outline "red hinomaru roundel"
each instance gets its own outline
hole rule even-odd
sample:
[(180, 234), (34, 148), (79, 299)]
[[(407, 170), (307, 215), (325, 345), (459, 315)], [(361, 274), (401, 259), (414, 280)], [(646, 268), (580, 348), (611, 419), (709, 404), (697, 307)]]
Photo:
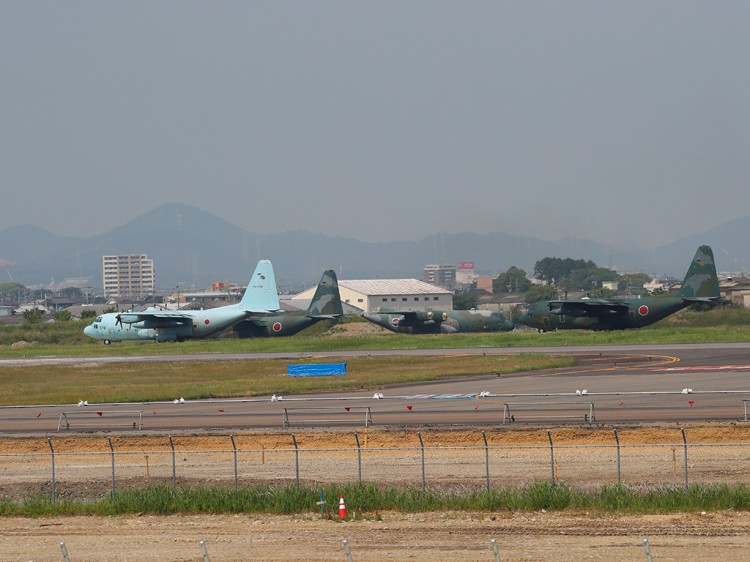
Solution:
[(205, 325), (209, 325), (210, 324), (210, 320), (209, 319), (205, 319), (204, 322)]
[(279, 322), (275, 322), (272, 327), (272, 328), (274, 332), (278, 332), (281, 331), (282, 327), (282, 324)]
[(639, 307), (638, 312), (641, 316), (645, 316), (649, 313), (649, 309), (648, 306), (644, 305), (643, 305)]

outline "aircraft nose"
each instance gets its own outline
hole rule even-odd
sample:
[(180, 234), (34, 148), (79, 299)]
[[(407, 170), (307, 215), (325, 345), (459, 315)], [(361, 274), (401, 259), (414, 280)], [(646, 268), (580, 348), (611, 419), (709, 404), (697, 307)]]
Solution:
[(83, 331), (84, 335), (91, 337), (93, 337), (93, 329), (91, 325), (87, 326), (86, 326)]

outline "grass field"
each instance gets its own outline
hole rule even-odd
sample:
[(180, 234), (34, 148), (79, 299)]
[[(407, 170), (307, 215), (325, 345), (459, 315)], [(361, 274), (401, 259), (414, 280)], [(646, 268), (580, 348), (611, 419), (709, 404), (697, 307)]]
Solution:
[(83, 323), (76, 322), (0, 327), (0, 358), (39, 357), (63, 357), (134, 356), (134, 363), (104, 366), (91, 362), (68, 366), (0, 367), (4, 383), (0, 389), (0, 405), (77, 402), (84, 387), (88, 401), (105, 402), (165, 400), (180, 395), (188, 399), (279, 394), (294, 392), (329, 391), (359, 387), (372, 388), (393, 383), (425, 381), (443, 377), (553, 368), (570, 364), (571, 358), (516, 353), (506, 356), (411, 358), (402, 357), (349, 359), (347, 378), (298, 381), (285, 377), (287, 360), (263, 360), (191, 362), (149, 364), (137, 362), (136, 356), (160, 354), (236, 353), (251, 352), (315, 352), (389, 349), (506, 347), (555, 346), (621, 344), (730, 342), (750, 342), (750, 311), (730, 309), (719, 311), (697, 312), (685, 311), (651, 328), (610, 332), (566, 331), (543, 333), (528, 330), (491, 334), (412, 335), (385, 333), (342, 335), (347, 325), (358, 324), (358, 319), (335, 324), (324, 322), (296, 336), (285, 338), (236, 339), (232, 338), (190, 341), (182, 343), (124, 342), (106, 346), (82, 335)]
[(209, 487), (173, 489), (166, 485), (155, 485), (140, 489), (119, 491), (116, 497), (84, 502), (73, 500), (52, 502), (48, 496), (29, 497), (21, 503), (0, 498), (0, 516), (38, 517), (64, 515), (95, 515), (114, 516), (133, 513), (164, 515), (180, 513), (256, 513), (289, 514), (314, 512), (317, 500), (322, 497), (328, 506), (336, 506), (339, 495), (345, 495), (349, 504), (373, 519), (377, 510), (393, 510), (413, 513), (442, 510), (514, 512), (518, 511), (563, 510), (640, 514), (728, 510), (747, 510), (750, 506), (750, 491), (744, 485), (695, 485), (687, 488), (676, 486), (647, 490), (619, 485), (609, 485), (595, 491), (575, 490), (563, 484), (554, 486), (547, 482), (536, 482), (523, 489), (505, 488), (489, 491), (423, 490), (416, 488), (403, 489), (371, 485), (322, 486), (318, 489), (292, 486), (268, 486), (242, 487), (236, 491), (230, 488)]
[(3, 380), (0, 390), (0, 405), (13, 405), (58, 403), (76, 403), (84, 392), (88, 402), (134, 402), (168, 400), (180, 395), (186, 399), (219, 398), (339, 390), (349, 388), (376, 388), (387, 384), (433, 380), (445, 377), (512, 372), (560, 367), (572, 364), (572, 358), (530, 354), (515, 354), (504, 356), (447, 356), (423, 358), (417, 357), (373, 357), (347, 360), (347, 377), (320, 377), (302, 378), (286, 376), (288, 360), (253, 360), (233, 361), (134, 363), (99, 364), (94, 362), (75, 365), (39, 365), (0, 368)]
[(337, 336), (346, 325), (365, 321), (358, 319), (347, 319), (338, 323), (322, 322), (293, 337), (241, 339), (229, 338), (158, 344), (152, 341), (136, 342), (121, 342), (106, 346), (83, 335), (85, 323), (75, 322), (13, 326), (0, 326), (0, 358), (55, 356), (90, 356), (197, 353), (276, 352), (302, 352), (424, 348), (564, 346), (570, 345), (731, 342), (750, 341), (750, 310), (730, 308), (703, 312), (686, 310), (652, 326), (637, 330), (598, 332), (575, 330), (544, 333), (522, 329), (504, 333), (418, 335), (396, 334), (387, 332), (362, 335)]

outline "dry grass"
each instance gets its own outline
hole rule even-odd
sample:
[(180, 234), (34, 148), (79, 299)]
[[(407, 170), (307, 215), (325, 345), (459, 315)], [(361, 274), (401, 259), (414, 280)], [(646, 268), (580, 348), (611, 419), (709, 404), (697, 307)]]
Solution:
[(61, 365), (18, 367), (7, 367), (0, 369), (3, 381), (0, 391), (0, 405), (77, 403), (84, 393), (89, 402), (96, 403), (170, 400), (178, 395), (188, 399), (239, 397), (319, 391), (333, 391), (350, 388), (375, 388), (388, 384), (433, 380), (445, 377), (481, 375), (560, 367), (572, 364), (572, 358), (512, 354), (505, 356), (469, 356), (457, 355), (437, 357), (375, 357), (352, 359), (347, 362), (347, 375), (340, 377), (291, 378), (287, 376), (287, 362), (282, 360), (250, 360), (236, 361), (133, 363)]

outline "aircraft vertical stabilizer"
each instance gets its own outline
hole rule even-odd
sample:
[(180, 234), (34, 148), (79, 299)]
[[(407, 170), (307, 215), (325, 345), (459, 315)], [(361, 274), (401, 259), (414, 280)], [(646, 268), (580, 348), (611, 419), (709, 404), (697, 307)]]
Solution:
[(311, 301), (307, 311), (307, 316), (314, 318), (335, 318), (343, 316), (343, 309), (340, 297), (335, 271), (326, 269), (319, 283), (313, 298)]
[(685, 300), (714, 300), (720, 298), (718, 279), (713, 252), (710, 246), (704, 245), (698, 248), (680, 289), (679, 296)]
[(279, 310), (280, 306), (274, 271), (270, 260), (260, 260), (241, 300), (240, 307), (244, 310), (250, 312), (267, 312)]

